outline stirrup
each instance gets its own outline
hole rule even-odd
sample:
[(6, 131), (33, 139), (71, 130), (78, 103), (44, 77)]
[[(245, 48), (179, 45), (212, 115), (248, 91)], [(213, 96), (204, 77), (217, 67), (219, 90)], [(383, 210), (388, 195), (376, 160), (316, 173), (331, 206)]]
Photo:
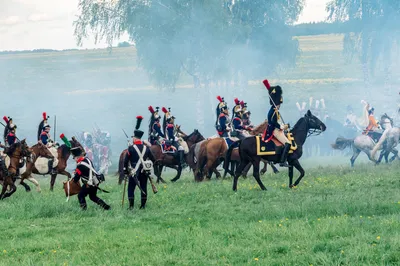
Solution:
[(287, 162), (283, 162), (278, 164), (280, 165), (278, 166), (283, 167), (290, 167), (290, 166)]

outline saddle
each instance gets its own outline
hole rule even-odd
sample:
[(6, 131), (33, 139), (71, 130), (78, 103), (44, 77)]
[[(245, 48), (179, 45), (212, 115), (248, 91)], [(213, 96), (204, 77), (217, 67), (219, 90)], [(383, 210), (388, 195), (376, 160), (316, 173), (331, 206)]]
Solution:
[[(279, 141), (274, 137), (270, 138), (266, 141), (262, 140), (262, 136), (256, 136), (256, 147), (257, 155), (276, 155), (281, 154), (284, 147), (284, 144)], [(292, 135), (292, 133), (285, 134), (290, 142), (291, 140), (291, 146), (289, 152), (289, 154), (291, 154), (297, 149), (297, 145)]]
[(374, 143), (380, 142), (379, 141), (380, 139), (382, 135), (383, 134), (379, 132), (369, 131), (367, 133), (365, 130), (363, 134), (366, 135), (372, 139)]

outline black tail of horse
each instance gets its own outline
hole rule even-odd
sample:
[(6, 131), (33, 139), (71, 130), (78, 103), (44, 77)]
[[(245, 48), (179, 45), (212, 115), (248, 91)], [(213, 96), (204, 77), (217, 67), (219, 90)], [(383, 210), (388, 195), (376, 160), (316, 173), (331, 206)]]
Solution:
[[(240, 140), (238, 141), (237, 141), (230, 146), (227, 151), (226, 154), (224, 162), (224, 167), (223, 165), (224, 170), (224, 174), (223, 177), (225, 178), (227, 173), (231, 171), (229, 171), (230, 160), (232, 153), (233, 149), (239, 147), (241, 142), (241, 140)], [(234, 173), (229, 173), (233, 176), (234, 176)], [(240, 151), (239, 152), (240, 154)]]
[(354, 139), (347, 139), (342, 137), (338, 137), (333, 145), (332, 143), (331, 145), (333, 149), (335, 149), (339, 150), (343, 150), (347, 147), (351, 147), (353, 145)]
[(122, 152), (122, 155), (121, 153), (118, 165), (118, 172), (115, 174), (119, 176), (118, 183), (120, 185), (121, 185), (125, 177), (124, 170), (124, 164), (125, 156), (123, 156), (124, 152)]

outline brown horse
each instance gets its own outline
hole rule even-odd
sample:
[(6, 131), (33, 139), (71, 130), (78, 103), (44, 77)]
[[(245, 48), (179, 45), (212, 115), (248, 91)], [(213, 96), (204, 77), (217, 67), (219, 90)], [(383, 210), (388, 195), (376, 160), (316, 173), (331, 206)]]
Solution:
[(41, 190), (40, 186), (37, 180), (31, 175), (35, 167), (35, 163), (39, 157), (42, 157), (50, 159), (54, 159), (54, 156), (46, 146), (40, 142), (39, 142), (31, 147), (32, 154), (33, 155), (27, 158), (26, 168), (23, 172), (21, 176), (21, 179), (20, 184), (24, 186), (26, 190), (26, 191), (30, 191), (30, 189), (28, 185), (24, 183), (25, 178), (26, 179), (33, 183), (36, 187), (37, 191), (40, 192)]
[[(179, 160), (176, 155), (171, 154), (163, 153), (160, 145), (151, 145), (150, 150), (156, 160), (153, 166), (154, 170), (154, 173), (157, 177), (157, 183), (161, 182), (165, 182), (161, 177), (162, 169), (164, 166), (170, 168), (177, 169), (177, 175), (170, 181), (175, 182), (181, 177), (182, 167), (177, 167), (179, 164)], [(205, 139), (196, 128), (189, 136), (181, 132), (183, 136), (183, 140), (187, 143), (188, 147), (190, 147), (194, 144)], [(125, 148), (120, 155), (119, 162), (119, 167), (118, 171), (119, 175), (119, 183), (121, 184), (124, 177), (123, 166), (127, 151)], [(185, 160), (187, 160), (187, 155), (185, 155)]]
[[(57, 165), (55, 174), (51, 174), (50, 186), (50, 190), (53, 191), (56, 178), (58, 174), (64, 175), (68, 177), (68, 181), (71, 177), (71, 174), (65, 170), (67, 166), (67, 162), (71, 154), (69, 149), (79, 147), (85, 155), (85, 151), (81, 144), (77, 141), (75, 137), (72, 137), (72, 139), (68, 141), (71, 143), (71, 148), (64, 144), (60, 145), (57, 149), (58, 164)], [(29, 177), (32, 173), (38, 175), (47, 175), (49, 171), (45, 172), (41, 172), (33, 165), (30, 171), (28, 172), (24, 175), (24, 179)]]
[[(16, 178), (17, 173), (17, 169), (19, 169), (20, 160), (24, 157), (27, 157), (31, 155), (31, 151), (26, 142), (24, 138), (21, 142), (14, 143), (7, 149), (5, 153), (10, 157), (10, 164), (6, 171), (0, 171), (0, 175), (2, 175), (3, 183), (2, 191), (0, 195), (0, 200), (11, 196), (15, 192), (17, 188), (14, 182)], [(6, 192), (8, 187), (10, 187), (10, 191)]]
[[(212, 138), (202, 143), (200, 148), (199, 153), (196, 170), (195, 179), (197, 181), (203, 180), (204, 176), (204, 170), (207, 175), (207, 179), (211, 179), (211, 173), (225, 158), (226, 153), (228, 149), (224, 138)], [(249, 132), (250, 136), (254, 136), (262, 134), (265, 130), (267, 126), (267, 121), (266, 120)], [(240, 158), (238, 153), (234, 153), (231, 158), (235, 161)], [(266, 169), (267, 165), (266, 162), (264, 168)], [(220, 175), (218, 172), (217, 179)], [(249, 165), (247, 172), (250, 167)]]

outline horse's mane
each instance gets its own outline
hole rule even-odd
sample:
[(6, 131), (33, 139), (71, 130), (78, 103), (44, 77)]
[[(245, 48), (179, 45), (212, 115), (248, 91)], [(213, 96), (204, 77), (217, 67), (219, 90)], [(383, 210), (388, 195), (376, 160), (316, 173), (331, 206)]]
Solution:
[(65, 144), (63, 144), (58, 148), (61, 149), (61, 157), (64, 158), (68, 157), (70, 150)]
[(266, 127), (265, 126), (268, 122), (269, 121), (265, 121), (263, 122), (254, 128), (253, 131), (259, 131), (262, 127)]
[(202, 135), (199, 131), (195, 129), (192, 133), (183, 138), (185, 141), (186, 141), (194, 135), (197, 134), (201, 137), (203, 137), (204, 140), (204, 136), (202, 136)]
[(19, 142), (15, 142), (17, 143), (14, 143), (9, 147), (7, 151), (7, 155), (11, 156), (15, 151), (17, 148), (21, 146), (21, 143)]
[(303, 124), (303, 121), (306, 119), (303, 117), (301, 117), (296, 123), (293, 127), (291, 131), (295, 131), (299, 129), (297, 128), (301, 127), (299, 126)]

